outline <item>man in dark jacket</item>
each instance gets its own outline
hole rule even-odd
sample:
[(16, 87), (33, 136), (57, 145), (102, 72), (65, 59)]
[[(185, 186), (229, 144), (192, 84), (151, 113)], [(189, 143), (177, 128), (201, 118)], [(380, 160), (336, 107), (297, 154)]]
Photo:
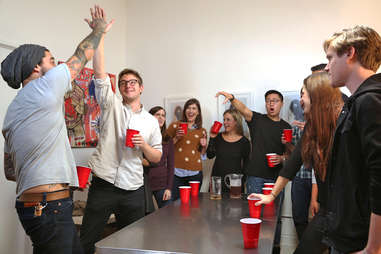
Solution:
[(326, 179), (329, 193), (327, 205), (328, 221), (325, 243), (332, 247), (332, 253), (349, 253), (364, 250), (360, 253), (381, 253), (381, 118), (381, 74), (375, 74), (381, 64), (381, 36), (371, 28), (361, 26), (342, 30), (324, 42), (324, 48), (329, 62), (325, 69), (331, 77), (333, 87), (339, 87), (346, 86), (350, 91), (352, 95), (345, 104), (338, 120), (333, 146)]

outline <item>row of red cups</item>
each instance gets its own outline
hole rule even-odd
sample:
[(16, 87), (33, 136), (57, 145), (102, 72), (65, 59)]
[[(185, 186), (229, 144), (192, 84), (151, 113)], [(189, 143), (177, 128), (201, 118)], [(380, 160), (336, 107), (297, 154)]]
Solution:
[(179, 186), (179, 190), (180, 194), (181, 203), (186, 204), (188, 204), (190, 199), (190, 196), (194, 197), (198, 196), (199, 193), (200, 183), (199, 181), (190, 181), (189, 184), (189, 186)]
[[(262, 205), (256, 207), (255, 203), (259, 201), (259, 198), (248, 198), (250, 218), (244, 218), (240, 220), (241, 224), (244, 243), (244, 248), (257, 248), (258, 244), (260, 228), (262, 221), (260, 218)], [(264, 183), (263, 194), (268, 195), (270, 194), (273, 187), (275, 183)], [(274, 204), (272, 202), (266, 206), (270, 206)]]

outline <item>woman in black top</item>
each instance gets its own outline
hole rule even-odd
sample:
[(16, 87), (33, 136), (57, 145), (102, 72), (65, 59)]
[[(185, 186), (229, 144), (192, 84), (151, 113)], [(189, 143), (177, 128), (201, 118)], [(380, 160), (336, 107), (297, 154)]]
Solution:
[[(234, 173), (239, 174), (243, 174), (244, 172), (245, 165), (250, 153), (250, 141), (243, 135), (242, 118), (238, 111), (232, 109), (228, 109), (223, 113), (224, 121), (223, 123), (225, 131), (217, 134), (210, 132), (210, 138), (207, 150), (207, 157), (210, 159), (216, 157), (212, 171), (212, 176), (221, 176), (223, 182), (225, 175)], [(228, 192), (229, 188), (224, 184), (222, 186), (222, 192)]]
[(325, 184), (326, 170), (333, 141), (333, 137), (336, 126), (336, 121), (340, 113), (343, 103), (340, 90), (331, 86), (329, 75), (325, 72), (319, 72), (311, 75), (304, 80), (301, 96), (301, 104), (304, 110), (306, 123), (301, 141), (296, 146), (290, 157), (286, 162), (279, 174), (274, 187), (270, 195), (252, 194), (249, 196), (261, 198), (256, 204), (267, 204), (274, 200), (276, 196), (280, 193), (288, 182), (293, 179), (300, 168), (302, 164), (310, 168), (314, 167), (318, 188), (318, 200), (320, 204), (320, 209), (303, 234), (295, 253), (322, 253), (326, 247), (321, 241), (322, 240), (325, 223), (325, 206), (327, 193)]

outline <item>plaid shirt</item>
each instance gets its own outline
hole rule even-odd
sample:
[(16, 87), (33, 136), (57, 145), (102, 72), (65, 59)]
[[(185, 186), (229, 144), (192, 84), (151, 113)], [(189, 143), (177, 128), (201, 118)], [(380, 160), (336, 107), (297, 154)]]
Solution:
[[(312, 170), (308, 168), (305, 168), (303, 164), (298, 172), (297, 171), (296, 177), (302, 178), (305, 179), (311, 179), (312, 177)], [(296, 143), (301, 139), (303, 132), (300, 128), (296, 126), (292, 126), (293, 134), (292, 144), (294, 145), (298, 144)]]

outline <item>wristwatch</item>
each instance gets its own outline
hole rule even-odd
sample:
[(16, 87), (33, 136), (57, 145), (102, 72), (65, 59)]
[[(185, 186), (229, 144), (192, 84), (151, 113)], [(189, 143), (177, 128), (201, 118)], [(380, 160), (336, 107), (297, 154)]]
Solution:
[(233, 94), (231, 94), (232, 96), (233, 97), (228, 100), (231, 102), (235, 99), (235, 98)]

